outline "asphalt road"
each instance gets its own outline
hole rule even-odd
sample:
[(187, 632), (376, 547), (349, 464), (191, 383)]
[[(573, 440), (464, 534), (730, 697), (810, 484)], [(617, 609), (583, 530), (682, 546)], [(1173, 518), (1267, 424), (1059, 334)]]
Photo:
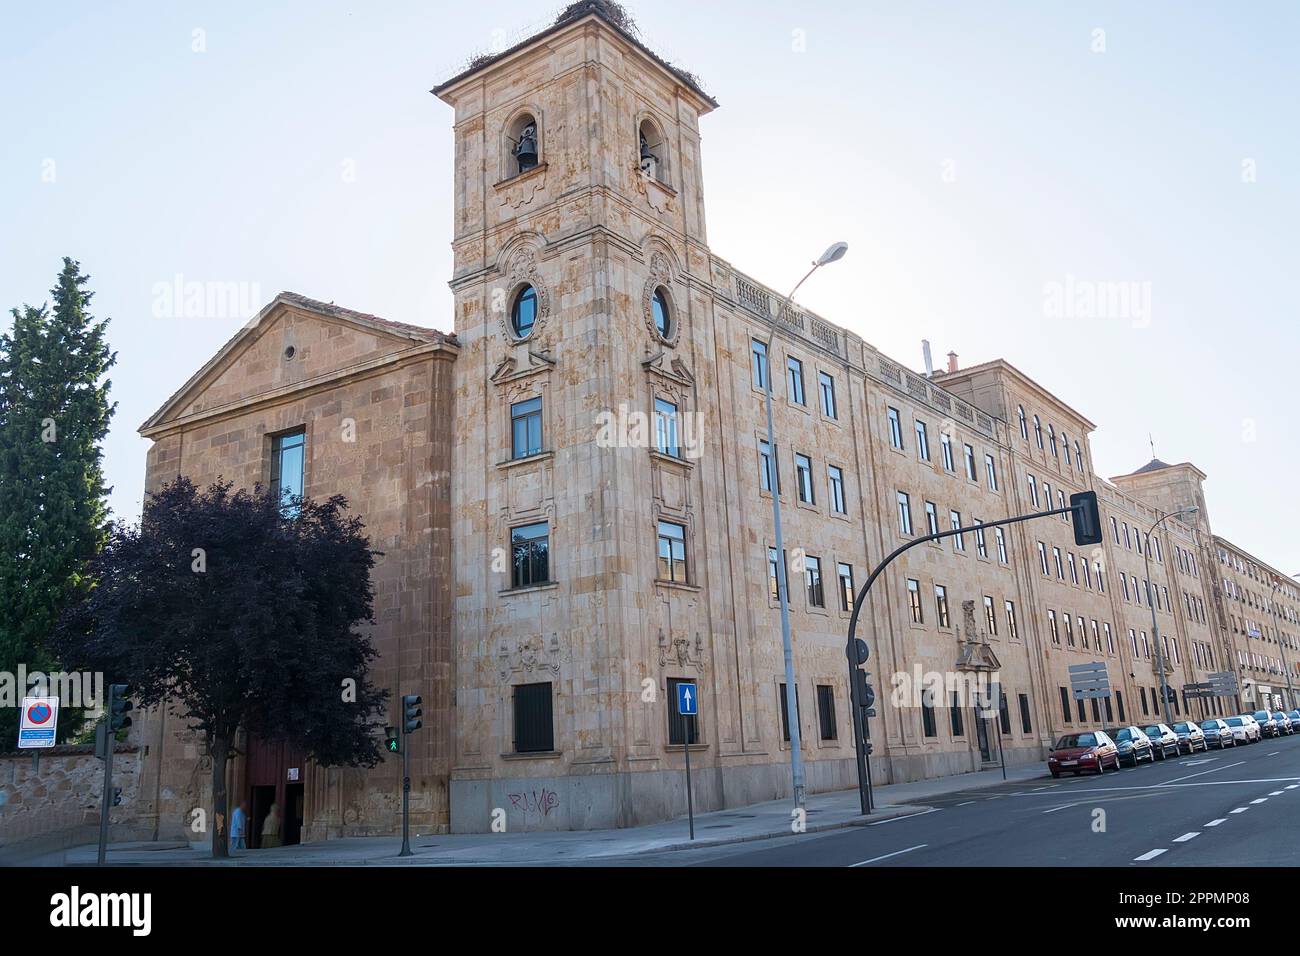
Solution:
[(1161, 761), (1105, 774), (1052, 779), (1045, 769), (1041, 779), (956, 793), (924, 801), (934, 810), (867, 826), (717, 848), (661, 853), (604, 862), (627, 866), (829, 866), (852, 867), (919, 866), (1295, 866), (1300, 850), (1300, 736), (1296, 735)]

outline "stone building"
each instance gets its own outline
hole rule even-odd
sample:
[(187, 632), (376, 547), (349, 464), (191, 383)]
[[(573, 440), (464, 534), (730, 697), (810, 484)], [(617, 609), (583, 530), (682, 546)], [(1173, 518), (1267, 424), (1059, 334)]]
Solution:
[[(884, 572), (861, 622), (881, 700), (870, 723), (875, 780), (892, 782), (1037, 759), (1061, 731), (1153, 719), (1160, 707), (1150, 607), (1154, 602), (1168, 686), (1177, 690), (1222, 669), (1258, 679), (1272, 621), (1224, 587), (1266, 601), (1265, 566), (1212, 535), (1196, 467), (1153, 463), (1107, 482), (1095, 476), (1088, 439), (1096, 425), (1005, 360), (915, 373), (849, 331), (794, 305), (712, 253), (706, 239), (699, 119), (719, 105), (687, 73), (656, 56), (601, 2), (576, 3), (548, 29), (473, 66), (432, 91), (454, 110), (453, 335), (404, 325), (282, 293), (141, 429), (150, 439), (149, 488), (176, 474), (299, 483), (308, 495), (347, 494), (386, 557), (376, 572), (378, 684), (425, 697), (425, 729), (415, 736), (414, 824), (425, 830), (486, 831), (502, 810), (509, 829), (630, 826), (684, 813), (684, 747), (690, 746), (697, 808), (735, 806), (790, 794), (789, 720), (798, 721), (811, 791), (853, 786), (855, 777), (844, 646), (852, 594), (884, 554), (925, 532), (1063, 506), (1074, 491), (1097, 490), (1107, 537), (1085, 553), (1076, 547), (1068, 518), (1044, 518), (915, 547)], [(324, 769), (255, 742), (234, 771), (233, 792), (301, 800), (302, 838), (391, 831), (400, 823), (400, 769), (388, 763), (371, 771)], [(202, 757), (172, 716), (145, 723), (142, 793), (167, 833), (205, 799)], [(775, 562), (787, 566), (799, 707), (786, 713)], [(1104, 660), (1115, 692), (1103, 702), (1070, 699), (1069, 665)], [(676, 682), (698, 684), (701, 714), (694, 729), (673, 714)], [(1169, 700), (1174, 718), (1239, 708), (1241, 702), (1187, 700)], [(995, 709), (979, 710), (965, 688), (995, 675), (1003, 696)], [(1295, 591), (1287, 584), (1278, 640), (1293, 647)], [(775, 554), (771, 494), (782, 498), (786, 555)], [(766, 377), (773, 385), (776, 448), (766, 446)], [(1200, 513), (1147, 534), (1159, 517), (1194, 503)], [(946, 682), (937, 697), (917, 692), (932, 674)]]

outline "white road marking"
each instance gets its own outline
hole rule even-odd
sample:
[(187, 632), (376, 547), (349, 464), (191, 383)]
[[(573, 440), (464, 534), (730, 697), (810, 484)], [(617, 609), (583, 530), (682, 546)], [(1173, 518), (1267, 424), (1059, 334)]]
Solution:
[(1135, 858), (1134, 861), (1139, 862), (1148, 861), (1168, 851), (1165, 847), (1160, 849), (1155, 849)]
[(916, 850), (928, 846), (927, 844), (921, 844), (909, 848), (893, 852), (886, 854), (850, 865), (850, 868), (858, 867)]
[(1044, 814), (1056, 812), (1056, 811), (1066, 809), (1080, 805), (1079, 803), (1072, 803), (1060, 806), (1059, 806), (1043, 811)]
[(1199, 832), (1188, 832), (1174, 839), (1172, 842), (1179, 843), (1185, 843), (1200, 835)]
[(1284, 794), (1284, 790), (1279, 790), (1275, 791), (1269, 792), (1269, 796), (1275, 796)]
[(1229, 812), (1232, 814), (1237, 814), (1248, 811), (1249, 807), (1241, 807), (1233, 809)]
[(1289, 784), (1284, 789), (1288, 790), (1297, 789), (1300, 785), (1300, 784)]
[(1182, 761), (1179, 765), (1188, 767), (1200, 765), (1214, 760), (1218, 758), (1206, 758), (1195, 760)]
[(1226, 818), (1218, 818), (1206, 824), (1205, 823), (1205, 827), (1215, 827), (1221, 824), (1226, 821)]
[(966, 801), (955, 806), (959, 807), (973, 804), (977, 801)]
[(1272, 752), (1267, 754), (1267, 756), (1273, 756), (1278, 755), (1282, 752)]
[(869, 826), (876, 826), (896, 822), (902, 820), (912, 819), (919, 816), (926, 815), (935, 812), (937, 812), (943, 808), (936, 807), (915, 813), (867, 824)]
[(1163, 782), (1157, 786), (1164, 786), (1206, 774), (1228, 769), (1244, 764), (1247, 761), (1240, 761), (1235, 763), (1216, 768), (1213, 768)]
[(1260, 804), (1267, 801), (1268, 797), (1263, 797), (1265, 798), (1260, 798), (1250, 801), (1251, 804), (1254, 805)]

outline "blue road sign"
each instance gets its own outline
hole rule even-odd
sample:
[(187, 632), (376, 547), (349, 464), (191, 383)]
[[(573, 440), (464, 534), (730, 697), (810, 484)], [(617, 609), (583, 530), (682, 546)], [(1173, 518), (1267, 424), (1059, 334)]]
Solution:
[(693, 716), (697, 714), (697, 689), (695, 683), (680, 683), (676, 685), (678, 709), (679, 715), (686, 716)]

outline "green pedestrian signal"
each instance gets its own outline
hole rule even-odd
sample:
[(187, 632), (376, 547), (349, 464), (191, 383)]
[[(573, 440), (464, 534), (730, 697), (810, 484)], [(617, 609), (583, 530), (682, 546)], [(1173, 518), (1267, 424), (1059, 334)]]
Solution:
[(401, 752), (400, 739), (400, 735), (396, 726), (388, 725), (385, 729), (385, 750), (390, 753), (397, 753)]

